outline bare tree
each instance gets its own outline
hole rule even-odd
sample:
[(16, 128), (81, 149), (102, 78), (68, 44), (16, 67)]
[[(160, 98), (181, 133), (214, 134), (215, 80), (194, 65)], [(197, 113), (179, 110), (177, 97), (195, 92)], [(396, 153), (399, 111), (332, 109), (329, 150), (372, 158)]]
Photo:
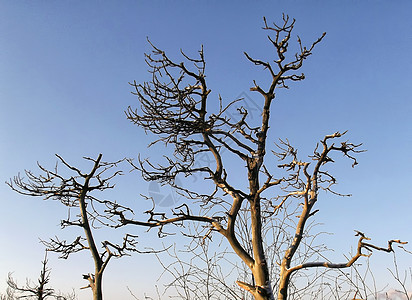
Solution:
[(45, 256), (42, 262), (42, 269), (41, 269), (37, 284), (33, 284), (28, 280), (26, 280), (26, 285), (21, 287), (20, 288), (18, 284), (13, 277), (11, 273), (9, 273), (7, 283), (8, 287), (7, 294), (4, 298), (9, 300), (16, 299), (32, 299), (43, 300), (47, 299), (52, 298), (59, 300), (75, 300), (75, 294), (63, 295), (56, 293), (54, 289), (48, 287), (50, 280), (50, 270), (47, 266), (48, 261), (47, 258), (47, 250)]
[(136, 251), (136, 236), (128, 234), (124, 236), (121, 244), (116, 244), (106, 240), (101, 242), (102, 250), (99, 249), (93, 233), (96, 228), (101, 225), (108, 225), (112, 222), (111, 217), (105, 214), (104, 210), (108, 207), (119, 206), (115, 201), (97, 198), (94, 194), (113, 188), (115, 186), (109, 182), (122, 173), (115, 168), (122, 161), (112, 162), (103, 162), (101, 153), (96, 159), (85, 157), (84, 159), (92, 163), (90, 172), (84, 172), (68, 163), (61, 156), (56, 155), (60, 163), (72, 174), (63, 175), (57, 164), (52, 171), (38, 164), (42, 174), (36, 175), (30, 171), (25, 171), (27, 179), (19, 175), (13, 178), (8, 184), (12, 189), (23, 195), (44, 197), (45, 200), (51, 199), (56, 200), (68, 208), (68, 214), (66, 219), (61, 220), (62, 229), (70, 226), (81, 227), (84, 233), (69, 243), (56, 237), (44, 242), (48, 251), (60, 253), (60, 257), (66, 259), (72, 254), (84, 250), (89, 250), (94, 262), (94, 273), (82, 275), (90, 283), (85, 288), (91, 287), (93, 294), (93, 300), (102, 300), (102, 282), (103, 274), (110, 260), (114, 257), (120, 257), (126, 255), (131, 251)]
[[(158, 163), (148, 159), (131, 162), (147, 181), (155, 181), (172, 186), (189, 201), (170, 211), (171, 215), (157, 211), (155, 206), (146, 212), (149, 216), (146, 221), (137, 220), (130, 215), (130, 211), (115, 206), (109, 211), (120, 218), (119, 226), (134, 225), (158, 228), (160, 237), (166, 235), (165, 226), (171, 224), (182, 226), (189, 221), (200, 222), (203, 226), (202, 237), (207, 238), (214, 232), (221, 234), (236, 254), (249, 269), (253, 277), (249, 282), (237, 281), (238, 286), (251, 293), (255, 299), (280, 299), (287, 299), (292, 277), (303, 270), (317, 268), (339, 269), (351, 267), (360, 257), (370, 255), (373, 250), (391, 252), (393, 243), (404, 243), (399, 240), (390, 240), (386, 249), (366, 242), (370, 239), (362, 232), (356, 232), (359, 238), (356, 253), (345, 262), (335, 263), (320, 258), (309, 261), (297, 255), (303, 244), (305, 229), (313, 216), (318, 212), (317, 203), (322, 191), (344, 196), (332, 190), (337, 181), (328, 166), (335, 162), (336, 156), (340, 155), (357, 165), (356, 155), (363, 151), (360, 144), (355, 144), (343, 139), (346, 132), (337, 132), (323, 137), (307, 160), (302, 160), (288, 140), (280, 140), (277, 149), (271, 152), (281, 161), (276, 167), (269, 159), (270, 151), (268, 144), (271, 108), (278, 88), (288, 88), (289, 82), (296, 82), (305, 79), (304, 73), (297, 73), (314, 49), (323, 39), (325, 32), (308, 47), (304, 46), (301, 39), (297, 38), (297, 54), (289, 55), (288, 50), (295, 22), (284, 15), (281, 26), (267, 23), (265, 18), (263, 29), (269, 33), (268, 38), (276, 56), (273, 61), (256, 59), (245, 52), (246, 58), (255, 65), (265, 69), (270, 79), (268, 86), (261, 86), (255, 80), (250, 90), (257, 93), (262, 98), (261, 117), (258, 124), (253, 124), (245, 107), (238, 107), (239, 120), (229, 117), (228, 111), (234, 107), (238, 99), (225, 106), (220, 96), (218, 103), (213, 101), (205, 76), (206, 64), (202, 46), (196, 59), (182, 52), (184, 62), (175, 62), (163, 51), (151, 43), (153, 49), (151, 54), (145, 54), (151, 75), (151, 81), (143, 83), (131, 83), (140, 104), (140, 109), (129, 108), (126, 112), (128, 119), (156, 137), (152, 144), (160, 143), (173, 148), (173, 155), (165, 157), (164, 161)], [(287, 225), (280, 222), (291, 235), (290, 239), (284, 240), (280, 255), (275, 262), (279, 265), (278, 282), (272, 282), (267, 254), (263, 225), (270, 220), (277, 220), (281, 211), (288, 205), (295, 206), (297, 221)], [(176, 179), (190, 176), (205, 177), (205, 182), (198, 191), (193, 185), (188, 189)], [(204, 163), (198, 158), (206, 153), (213, 157), (213, 165)], [(248, 214), (247, 221), (240, 225), (239, 213), (244, 209)], [(229, 163), (236, 161), (245, 168), (236, 170)], [(245, 239), (239, 239), (240, 229), (249, 236)], [(246, 184), (238, 184), (242, 175)], [(208, 182), (211, 190), (205, 191)]]

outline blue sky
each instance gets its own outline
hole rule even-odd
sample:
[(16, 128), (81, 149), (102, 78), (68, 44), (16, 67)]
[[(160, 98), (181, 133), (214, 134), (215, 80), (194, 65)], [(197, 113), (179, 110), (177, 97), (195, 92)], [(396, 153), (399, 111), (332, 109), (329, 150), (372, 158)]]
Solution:
[[(35, 169), (37, 162), (53, 167), (56, 153), (81, 166), (81, 156), (96, 156), (101, 152), (108, 161), (150, 153), (145, 147), (150, 138), (126, 120), (123, 112), (127, 106), (137, 104), (128, 82), (149, 80), (143, 54), (149, 50), (146, 37), (178, 60), (180, 48), (193, 55), (204, 45), (207, 68), (206, 74), (214, 99), (219, 94), (229, 101), (244, 92), (258, 103), (259, 97), (249, 91), (253, 80), (264, 83), (267, 77), (265, 72), (251, 65), (243, 56), (243, 50), (255, 57), (268, 60), (273, 57), (262, 28), (262, 16), (271, 21), (281, 21), (282, 11), (297, 20), (295, 31), (307, 45), (326, 31), (327, 36), (306, 62), (303, 70), (307, 77), (306, 81), (291, 85), (291, 90), (279, 92), (273, 115), (272, 138), (287, 137), (299, 148), (302, 155), (309, 154), (315, 144), (323, 135), (348, 129), (348, 137), (355, 142), (363, 142), (367, 152), (361, 155), (359, 166), (352, 170), (348, 163), (341, 162), (336, 166), (340, 180), (339, 191), (354, 194), (351, 198), (339, 199), (331, 197), (320, 204), (319, 220), (325, 224), (325, 230), (336, 233), (328, 240), (338, 254), (347, 253), (354, 244), (353, 229), (365, 231), (378, 244), (394, 237), (412, 241), (411, 222), (412, 197), (408, 189), (411, 181), (412, 123), (411, 79), (412, 63), (412, 5), (409, 1), (265, 1), (121, 1), (6, 1), (0, 1), (0, 183), (26, 169)], [(11, 192), (5, 184), (0, 184), (0, 241), (0, 292), (4, 290), (7, 273), (12, 270), (22, 284), (26, 277), (36, 278), (44, 251), (37, 239), (73, 233), (60, 232), (58, 224), (65, 212), (58, 204), (24, 197)], [(155, 260), (138, 255), (111, 263), (104, 283), (110, 300), (110, 289), (127, 295), (126, 284), (141, 295), (158, 276), (144, 274), (144, 279), (133, 270), (141, 268), (158, 270)], [(55, 287), (65, 290), (82, 286), (81, 272), (87, 273), (88, 254), (83, 253), (66, 262), (51, 258)], [(117, 196), (130, 200), (147, 191), (149, 185), (136, 177), (121, 182)], [(80, 291), (78, 299), (88, 299), (89, 291)], [(378, 262), (388, 261), (382, 255), (376, 255)], [(405, 266), (412, 266), (411, 259), (404, 261)], [(121, 270), (121, 276), (113, 276), (117, 271)]]

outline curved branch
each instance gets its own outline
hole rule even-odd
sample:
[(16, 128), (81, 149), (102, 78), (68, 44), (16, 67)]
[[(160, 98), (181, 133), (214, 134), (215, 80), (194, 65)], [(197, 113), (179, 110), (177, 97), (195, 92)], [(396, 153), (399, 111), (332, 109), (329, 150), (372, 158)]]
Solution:
[[(407, 244), (407, 242), (403, 242), (400, 240), (392, 240), (388, 241), (388, 245), (387, 248), (380, 247), (369, 243), (365, 243), (364, 240), (371, 240), (368, 238), (361, 232), (357, 231), (356, 236), (359, 236), (359, 239), (357, 248), (357, 252), (351, 259), (344, 263), (317, 262), (310, 262), (299, 265), (288, 269), (288, 273), (292, 273), (296, 271), (301, 269), (317, 267), (334, 268), (339, 268), (337, 269), (346, 268), (352, 266), (361, 256), (368, 257), (372, 255), (372, 248), (379, 251), (390, 252), (394, 252), (392, 245), (394, 243), (403, 244)], [(362, 248), (367, 250), (371, 252), (367, 254), (362, 253)]]

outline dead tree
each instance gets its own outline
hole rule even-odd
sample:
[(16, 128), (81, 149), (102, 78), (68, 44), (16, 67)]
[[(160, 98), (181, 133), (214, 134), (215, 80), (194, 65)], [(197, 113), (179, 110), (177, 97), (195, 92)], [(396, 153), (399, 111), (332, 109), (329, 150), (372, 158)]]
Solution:
[(39, 300), (43, 300), (50, 297), (54, 295), (54, 289), (46, 287), (50, 280), (50, 271), (47, 267), (47, 250), (45, 256), (42, 262), (42, 267), (38, 281), (38, 285), (32, 285), (28, 280), (25, 287), (19, 287), (17, 283), (13, 278), (9, 272), (7, 283), (9, 289), (20, 294), (17, 298), (28, 298), (32, 297)]
[[(237, 100), (224, 106), (222, 98), (214, 102), (205, 77), (206, 63), (202, 46), (196, 59), (182, 52), (184, 62), (175, 62), (163, 51), (152, 44), (152, 53), (145, 56), (151, 75), (151, 81), (139, 84), (135, 81), (131, 84), (140, 104), (138, 109), (129, 108), (126, 113), (130, 121), (156, 136), (152, 144), (160, 143), (173, 148), (173, 155), (165, 156), (164, 162), (157, 163), (148, 159), (131, 162), (136, 169), (140, 170), (144, 179), (170, 185), (189, 201), (172, 210), (171, 215), (157, 211), (156, 207), (146, 212), (149, 217), (145, 222), (131, 218), (129, 212), (115, 207), (109, 211), (120, 218), (119, 226), (134, 225), (159, 228), (159, 235), (165, 235), (164, 227), (168, 224), (182, 225), (191, 220), (204, 224), (204, 238), (216, 231), (225, 238), (233, 250), (249, 269), (254, 278), (249, 282), (236, 282), (239, 286), (252, 294), (255, 299), (287, 299), (291, 276), (302, 270), (312, 268), (348, 268), (361, 257), (374, 250), (392, 252), (392, 243), (402, 243), (392, 239), (386, 249), (365, 242), (369, 239), (362, 233), (358, 232), (359, 240), (356, 254), (346, 262), (336, 263), (319, 261), (296, 263), (296, 254), (302, 242), (308, 221), (318, 212), (317, 203), (322, 191), (336, 193), (333, 189), (336, 179), (327, 167), (335, 162), (336, 156), (340, 155), (349, 160), (354, 167), (357, 163), (356, 154), (363, 151), (360, 144), (355, 144), (343, 139), (344, 133), (336, 132), (322, 138), (308, 160), (301, 160), (295, 148), (286, 140), (280, 140), (277, 150), (271, 152), (282, 162), (277, 166), (270, 162), (270, 151), (268, 137), (271, 109), (278, 88), (288, 88), (289, 82), (296, 82), (305, 79), (304, 73), (297, 73), (314, 49), (324, 38), (325, 32), (308, 47), (304, 46), (301, 39), (297, 38), (297, 53), (289, 56), (288, 51), (295, 22), (284, 15), (281, 26), (267, 23), (265, 18), (263, 29), (269, 33), (268, 40), (274, 51), (274, 61), (256, 59), (245, 52), (246, 58), (255, 65), (266, 70), (271, 82), (265, 87), (256, 83), (249, 89), (262, 97), (261, 117), (257, 125), (252, 122), (245, 107), (236, 108), (240, 117), (236, 120), (227, 113), (236, 106)], [(296, 205), (298, 219), (293, 228), (292, 238), (288, 241), (279, 261), (279, 281), (272, 283), (267, 259), (262, 224), (271, 219), (276, 219), (286, 205)], [(205, 183), (200, 191), (179, 184), (178, 178), (192, 176), (205, 177)], [(238, 215), (243, 208), (248, 212), (248, 238), (244, 241), (239, 240)], [(202, 163), (199, 157), (207, 152), (213, 159), (212, 165)], [(228, 165), (237, 159), (244, 168), (234, 172)], [(234, 179), (243, 176), (246, 185), (238, 184)], [(201, 213), (194, 212), (195, 202), (200, 202)], [(209, 192), (203, 191), (207, 181), (213, 186)]]
[(65, 296), (55, 292), (53, 288), (48, 287), (50, 280), (50, 270), (47, 266), (48, 261), (47, 258), (47, 250), (45, 256), (42, 262), (42, 269), (41, 269), (37, 284), (32, 284), (28, 279), (25, 286), (19, 286), (13, 277), (11, 273), (8, 274), (7, 284), (8, 286), (6, 299), (12, 300), (13, 299), (32, 299), (43, 300), (52, 298), (60, 300), (74, 300), (76, 295), (72, 294)]
[(52, 238), (48, 241), (42, 241), (49, 251), (60, 253), (60, 258), (68, 259), (69, 255), (84, 250), (89, 250), (94, 262), (94, 273), (82, 276), (90, 283), (85, 288), (91, 287), (93, 294), (93, 300), (102, 300), (102, 280), (104, 271), (112, 258), (126, 255), (131, 251), (136, 251), (136, 236), (127, 234), (123, 237), (123, 242), (118, 244), (105, 240), (101, 242), (101, 250), (98, 246), (93, 233), (97, 226), (108, 225), (112, 222), (110, 217), (103, 212), (107, 207), (120, 206), (114, 201), (99, 198), (93, 195), (115, 187), (110, 181), (121, 174), (121, 170), (114, 170), (121, 161), (113, 162), (103, 162), (101, 153), (96, 159), (85, 157), (84, 159), (92, 163), (90, 172), (84, 172), (68, 163), (61, 156), (56, 155), (60, 163), (72, 174), (64, 176), (57, 164), (52, 171), (38, 164), (42, 174), (36, 175), (30, 171), (25, 171), (27, 179), (20, 175), (16, 176), (7, 184), (15, 191), (24, 195), (44, 197), (45, 200), (56, 200), (68, 208), (67, 218), (61, 220), (62, 229), (71, 226), (81, 227), (83, 233), (71, 242), (57, 238)]

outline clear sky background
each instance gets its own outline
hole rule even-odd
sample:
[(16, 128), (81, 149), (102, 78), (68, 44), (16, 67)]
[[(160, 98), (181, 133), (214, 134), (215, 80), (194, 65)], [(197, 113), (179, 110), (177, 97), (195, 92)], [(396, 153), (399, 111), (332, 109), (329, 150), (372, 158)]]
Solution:
[[(38, 241), (56, 235), (69, 238), (76, 233), (60, 231), (59, 220), (66, 214), (59, 204), (21, 196), (12, 192), (3, 182), (25, 169), (36, 170), (36, 161), (53, 168), (58, 153), (74, 164), (82, 166), (81, 157), (102, 154), (107, 161), (150, 154), (145, 146), (150, 139), (141, 130), (127, 121), (123, 112), (129, 106), (137, 103), (128, 82), (149, 80), (143, 54), (149, 50), (146, 37), (179, 61), (179, 48), (194, 55), (203, 43), (207, 65), (206, 76), (214, 98), (220, 93), (225, 100), (232, 100), (244, 92), (258, 104), (260, 98), (249, 91), (253, 79), (263, 83), (267, 78), (266, 73), (250, 64), (243, 55), (243, 51), (263, 60), (272, 60), (271, 49), (261, 28), (263, 15), (270, 21), (280, 21), (283, 11), (297, 20), (295, 33), (299, 34), (305, 44), (309, 44), (326, 30), (327, 36), (307, 61), (303, 69), (308, 79), (280, 93), (273, 108), (272, 138), (286, 137), (300, 149), (300, 154), (309, 154), (316, 142), (326, 134), (349, 129), (348, 138), (354, 142), (362, 142), (368, 151), (360, 156), (358, 168), (352, 169), (349, 163), (340, 161), (337, 166), (340, 181), (339, 192), (354, 194), (351, 198), (340, 199), (332, 197), (319, 202), (319, 221), (325, 223), (323, 230), (335, 233), (327, 241), (341, 259), (355, 245), (354, 228), (363, 231), (377, 243), (384, 245), (388, 239), (399, 238), (412, 242), (411, 226), (412, 198), (411, 194), (412, 112), (411, 90), (412, 66), (412, 2), (408, 1), (104, 1), (10, 1), (0, 1), (0, 217), (0, 293), (4, 292), (7, 273), (11, 271), (21, 284), (27, 278), (37, 279), (44, 248)], [(145, 291), (151, 291), (161, 269), (152, 257), (136, 255), (132, 257), (111, 262), (104, 280), (106, 299), (128, 299), (126, 285), (141, 297)], [(53, 287), (66, 291), (75, 288), (80, 299), (90, 299), (90, 291), (77, 289), (86, 283), (80, 275), (93, 271), (88, 252), (73, 255), (68, 261), (57, 260), (57, 255), (50, 255)], [(133, 201), (148, 190), (148, 185), (135, 175), (124, 179), (119, 185), (117, 196), (120, 201)], [(376, 253), (374, 257), (383, 270), (375, 275), (382, 283), (389, 277), (386, 268), (391, 259)], [(401, 256), (401, 267), (412, 267), (412, 257)], [(140, 245), (150, 245), (151, 240), (142, 236)]]

